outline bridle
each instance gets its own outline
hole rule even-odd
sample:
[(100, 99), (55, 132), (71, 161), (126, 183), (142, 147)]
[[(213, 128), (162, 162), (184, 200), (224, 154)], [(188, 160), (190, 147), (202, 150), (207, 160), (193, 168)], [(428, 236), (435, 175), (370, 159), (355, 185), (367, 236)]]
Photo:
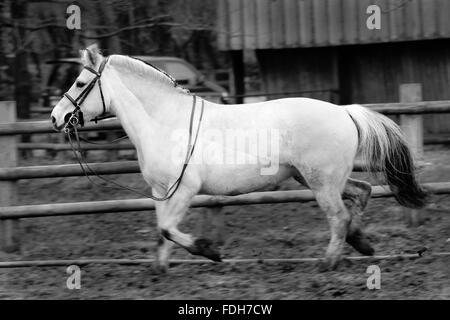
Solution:
[(64, 92), (64, 96), (72, 103), (75, 108), (71, 114), (70, 118), (66, 121), (66, 125), (64, 126), (64, 130), (66, 133), (70, 132), (70, 129), (78, 125), (84, 126), (84, 118), (83, 113), (81, 110), (81, 106), (84, 101), (92, 90), (97, 82), (98, 82), (103, 109), (102, 113), (90, 121), (96, 121), (103, 119), (107, 111), (105, 101), (101, 84), (101, 76), (104, 69), (110, 57), (106, 57), (99, 66), (99, 70), (97, 71), (87, 65), (83, 68), (89, 71), (95, 75), (94, 79), (91, 80), (84, 90), (80, 93), (75, 100), (68, 92)]
[[(83, 68), (93, 73), (95, 77), (75, 100), (67, 91), (64, 95), (72, 104), (75, 108), (66, 122), (63, 130), (66, 133), (73, 152), (83, 172), (90, 182), (97, 185), (102, 186), (94, 182), (89, 176), (87, 170), (102, 180), (115, 186), (125, 190), (131, 191), (142, 196), (144, 196), (156, 201), (164, 201), (171, 198), (177, 190), (180, 184), (194, 151), (199, 132), (204, 110), (204, 100), (201, 98), (201, 109), (196, 132), (194, 137), (193, 128), (197, 97), (193, 94), (193, 101), (190, 118), (188, 144), (185, 159), (179, 176), (171, 186), (167, 190), (166, 194), (162, 197), (157, 197), (145, 194), (137, 190), (121, 185), (116, 182), (99, 175), (92, 169), (82, 157), (80, 139), (77, 128), (78, 125), (83, 126), (84, 122), (83, 112), (81, 110), (81, 105), (84, 101), (95, 85), (98, 82), (103, 108), (103, 113), (91, 120), (96, 122), (110, 117), (105, 115), (107, 111), (101, 84), (101, 75), (108, 61), (108, 56), (102, 62), (98, 71), (86, 66)], [(76, 140), (76, 146), (72, 140), (72, 132)], [(115, 140), (116, 141), (122, 140), (125, 136)]]

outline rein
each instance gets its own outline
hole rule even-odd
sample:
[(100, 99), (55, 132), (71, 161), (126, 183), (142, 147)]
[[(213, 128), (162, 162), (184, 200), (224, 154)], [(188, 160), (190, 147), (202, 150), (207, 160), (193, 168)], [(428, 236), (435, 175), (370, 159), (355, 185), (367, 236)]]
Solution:
[[(103, 108), (103, 113), (90, 121), (97, 121), (109, 118), (111, 116), (104, 116), (106, 113), (106, 106), (102, 89), (100, 77), (109, 58), (105, 58), (100, 66), (98, 72), (87, 66), (83, 67), (96, 75), (96, 76), (75, 100), (67, 92), (63, 95), (70, 100), (75, 108), (70, 117), (66, 122), (64, 130), (68, 137), (69, 143), (76, 159), (86, 177), (92, 184), (103, 187), (107, 187), (127, 190), (156, 201), (164, 201), (171, 198), (177, 190), (184, 175), (194, 151), (198, 136), (204, 111), (204, 100), (201, 98), (201, 107), (200, 114), (195, 136), (193, 134), (194, 118), (197, 102), (197, 98), (194, 94), (190, 117), (188, 144), (185, 159), (179, 176), (175, 181), (168, 189), (166, 193), (163, 197), (156, 197), (152, 195), (148, 195), (140, 191), (123, 185), (99, 175), (91, 168), (83, 157), (80, 140), (94, 144), (101, 144), (89, 141), (80, 137), (77, 128), (78, 125), (84, 126), (83, 112), (81, 110), (81, 105), (94, 86), (98, 81)], [(115, 186), (106, 186), (97, 183), (90, 177), (88, 172), (102, 180)], [(117, 142), (128, 137), (124, 136), (112, 141)], [(75, 138), (75, 143), (72, 139), (72, 133)]]

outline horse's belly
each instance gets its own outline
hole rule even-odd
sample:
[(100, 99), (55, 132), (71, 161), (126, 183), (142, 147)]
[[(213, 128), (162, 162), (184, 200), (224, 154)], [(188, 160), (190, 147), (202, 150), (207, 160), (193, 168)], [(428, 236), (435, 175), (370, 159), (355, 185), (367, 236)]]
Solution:
[(259, 166), (252, 165), (230, 166), (225, 165), (218, 167), (213, 167), (209, 168), (208, 172), (202, 184), (200, 191), (201, 194), (222, 195), (233, 195), (257, 191), (265, 189), (270, 190), (277, 186), (280, 182), (285, 180), (293, 175), (293, 168), (289, 166), (280, 165), (275, 172), (271, 174), (270, 170), (260, 170), (265, 169)]

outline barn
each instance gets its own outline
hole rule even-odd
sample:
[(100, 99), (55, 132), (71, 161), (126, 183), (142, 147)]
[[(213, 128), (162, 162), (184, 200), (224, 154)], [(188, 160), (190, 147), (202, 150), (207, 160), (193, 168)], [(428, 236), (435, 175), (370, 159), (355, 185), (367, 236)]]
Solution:
[[(400, 98), (399, 89), (401, 84), (418, 83), (422, 85), (421, 100), (450, 100), (450, 1), (446, 0), (218, 0), (218, 47), (230, 53), (236, 81), (236, 92), (242, 93), (244, 85), (238, 81), (243, 77), (242, 51), (254, 49), (260, 68), (265, 91), (273, 97), (295, 95), (308, 96), (341, 104), (398, 102)], [(424, 121), (425, 133), (450, 133), (450, 115), (426, 115)], [(370, 5), (377, 5), (380, 10), (380, 29), (368, 29), (366, 20), (372, 15), (366, 11)]]

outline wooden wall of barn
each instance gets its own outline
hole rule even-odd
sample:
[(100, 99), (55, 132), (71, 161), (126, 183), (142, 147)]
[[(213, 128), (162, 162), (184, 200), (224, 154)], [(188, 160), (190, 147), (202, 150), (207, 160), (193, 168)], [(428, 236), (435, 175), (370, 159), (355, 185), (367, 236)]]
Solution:
[[(422, 83), (423, 89), (423, 100), (450, 100), (450, 40), (426, 40), (422, 41), (359, 45), (335, 47), (262, 50), (256, 50), (266, 91), (273, 93), (324, 90), (324, 92), (316, 92), (301, 94), (304, 96), (316, 98), (341, 104), (358, 103), (372, 103), (395, 102), (399, 101), (399, 85), (403, 83)], [(450, 115), (425, 115), (425, 133), (450, 133)]]
[(270, 99), (289, 96), (301, 96), (314, 98), (339, 103), (339, 96), (336, 94), (339, 89), (337, 62), (337, 56), (334, 51), (329, 48), (310, 48), (306, 49), (256, 50), (256, 55), (259, 62), (261, 72), (263, 79), (264, 91), (276, 95), (270, 96)]
[[(374, 43), (396, 42), (429, 39), (450, 38), (450, 0), (444, 0), (217, 0), (217, 13), (218, 45), (221, 50), (301, 48)], [(372, 5), (378, 5), (381, 10), (381, 30), (369, 30), (366, 25), (367, 17), (367, 8)]]
[[(422, 83), (423, 100), (450, 100), (450, 40), (422, 41), (346, 47), (341, 48), (340, 55), (343, 77), (341, 77), (341, 98), (343, 103), (371, 103), (399, 101), (398, 86), (402, 83)], [(450, 115), (425, 115), (425, 131), (431, 133), (439, 133), (443, 132), (450, 133)]]

